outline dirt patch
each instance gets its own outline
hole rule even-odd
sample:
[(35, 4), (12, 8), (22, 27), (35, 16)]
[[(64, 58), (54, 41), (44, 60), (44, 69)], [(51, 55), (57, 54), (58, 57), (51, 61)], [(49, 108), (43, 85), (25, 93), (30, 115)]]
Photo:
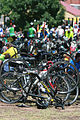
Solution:
[(27, 107), (17, 107), (16, 104), (5, 104), (1, 102), (0, 103), (0, 120), (55, 120), (53, 119), (58, 120), (80, 120), (80, 106), (79, 101), (75, 103), (77, 104), (74, 104), (71, 106), (64, 107), (66, 108), (63, 110), (61, 108), (55, 109), (54, 105), (52, 108), (52, 106), (46, 109), (36, 109), (38, 108), (34, 105), (30, 105), (27, 109)]

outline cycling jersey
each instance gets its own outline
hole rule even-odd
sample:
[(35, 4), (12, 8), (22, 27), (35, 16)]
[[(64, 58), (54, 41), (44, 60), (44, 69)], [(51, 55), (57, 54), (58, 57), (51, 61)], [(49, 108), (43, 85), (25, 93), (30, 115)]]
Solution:
[(65, 35), (68, 39), (73, 38), (73, 31), (67, 32), (69, 31), (65, 31)]
[(45, 29), (43, 29), (45, 30), (41, 29), (39, 30), (38, 31), (38, 38), (44, 38), (49, 36), (49, 31)]
[(46, 34), (48, 37), (48, 33), (45, 29), (45, 31), (40, 33), (40, 37), (43, 38), (45, 38)]
[(36, 32), (35, 28), (31, 27), (30, 29), (29, 27), (29, 36), (30, 38), (35, 37), (35, 32)]
[[(17, 54), (17, 49), (13, 47), (12, 47), (10, 48), (5, 52), (4, 51), (3, 55), (8, 54), (10, 54), (11, 58), (13, 55), (14, 57), (13, 58), (18, 57), (18, 56), (14, 54)], [(14, 56), (14, 55), (15, 55), (16, 56)]]
[(14, 29), (14, 27), (10, 27), (9, 30), (11, 38), (13, 36), (15, 36)]

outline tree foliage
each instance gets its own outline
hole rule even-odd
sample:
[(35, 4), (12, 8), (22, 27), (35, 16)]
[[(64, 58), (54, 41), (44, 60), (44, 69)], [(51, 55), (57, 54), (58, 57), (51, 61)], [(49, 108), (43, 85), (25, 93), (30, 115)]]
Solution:
[(27, 27), (29, 27), (29, 23), (34, 21), (34, 20), (36, 21), (35, 24), (39, 23), (43, 21), (47, 21), (47, 22), (50, 26), (52, 25), (56, 25), (56, 26), (62, 23), (62, 21), (64, 18), (64, 10), (60, 3), (59, 4), (59, 0), (22, 0), (24, 1), (20, 0), (0, 0), (0, 14), (4, 14), (5, 16), (9, 16), (10, 18), (10, 19), (14, 20), (16, 25), (19, 27), (23, 28), (24, 30)]

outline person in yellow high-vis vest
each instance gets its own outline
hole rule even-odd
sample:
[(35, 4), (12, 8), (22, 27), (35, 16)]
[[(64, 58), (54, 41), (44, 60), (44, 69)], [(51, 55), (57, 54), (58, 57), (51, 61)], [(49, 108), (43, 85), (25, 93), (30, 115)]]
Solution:
[[(10, 47), (6, 52), (2, 53), (3, 55), (10, 54), (10, 57), (16, 58), (18, 57), (17, 54), (18, 53), (16, 48), (12, 47)], [(15, 57), (13, 57), (13, 56), (14, 56)]]
[(8, 42), (7, 45), (7, 50), (1, 54), (5, 55), (8, 54), (11, 56), (9, 57), (18, 58), (18, 54), (17, 56), (18, 52), (17, 49), (15, 47), (14, 48), (12, 44)]
[(68, 39), (73, 38), (74, 33), (73, 32), (73, 31), (69, 29), (65, 31), (65, 35)]

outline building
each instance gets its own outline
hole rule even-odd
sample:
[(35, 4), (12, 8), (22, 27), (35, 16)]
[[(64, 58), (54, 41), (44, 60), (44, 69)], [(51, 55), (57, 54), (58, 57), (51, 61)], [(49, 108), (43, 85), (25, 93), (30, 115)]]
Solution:
[[(73, 20), (75, 22), (79, 22), (80, 20), (80, 10), (75, 8), (76, 7), (73, 7), (69, 4), (71, 0), (69, 0), (65, 2), (61, 1), (60, 2), (64, 7), (66, 11), (65, 12), (65, 20), (71, 20), (69, 21)], [(67, 2), (68, 2), (68, 3), (67, 4)]]
[(80, 0), (65, 0), (66, 3), (71, 4), (80, 4)]
[(80, 9), (80, 0), (65, 0), (65, 2), (78, 9)]

